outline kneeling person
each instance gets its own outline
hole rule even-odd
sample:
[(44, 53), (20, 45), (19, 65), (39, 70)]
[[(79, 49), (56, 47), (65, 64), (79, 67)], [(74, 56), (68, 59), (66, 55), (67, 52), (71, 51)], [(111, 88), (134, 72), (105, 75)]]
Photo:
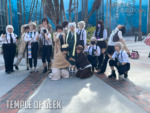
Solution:
[(77, 57), (75, 61), (76, 65), (80, 66), (79, 67), (78, 72), (77, 70), (76, 76), (81, 78), (82, 79), (87, 78), (91, 76), (92, 76), (92, 72), (91, 71), (92, 65), (90, 64), (86, 55), (83, 51), (83, 47), (80, 45), (78, 45), (76, 49), (77, 53)]
[(115, 67), (116, 67), (119, 73), (119, 75), (123, 75), (124, 73), (124, 78), (127, 78), (128, 76), (128, 72), (130, 69), (130, 63), (128, 58), (128, 54), (124, 51), (122, 50), (123, 46), (121, 42), (117, 42), (115, 45), (115, 51), (112, 57), (110, 54), (109, 57), (111, 60), (109, 62), (110, 68), (111, 66), (112, 74), (108, 77), (110, 78), (115, 77), (116, 79), (116, 74), (114, 68)]
[(60, 52), (59, 52), (55, 55), (53, 64), (52, 65), (52, 73), (49, 74), (49, 78), (51, 78), (51, 80), (58, 80), (62, 77), (65, 78), (69, 78), (69, 72), (67, 68), (71, 65), (66, 59), (66, 55), (68, 52), (68, 44), (63, 44)]

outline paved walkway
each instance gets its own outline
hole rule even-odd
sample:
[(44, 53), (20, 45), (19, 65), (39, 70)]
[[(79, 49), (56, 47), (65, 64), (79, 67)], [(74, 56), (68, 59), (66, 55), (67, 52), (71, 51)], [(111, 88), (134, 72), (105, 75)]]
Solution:
[[(40, 72), (29, 75), (29, 72), (25, 70), (24, 61), (21, 62), (20, 71), (16, 71), (11, 75), (7, 75), (4, 73), (3, 60), (1, 56), (0, 59), (0, 101), (0, 113), (17, 113), (15, 112), (22, 113), (150, 113), (150, 79), (149, 75), (150, 71), (149, 69), (150, 65), (150, 59), (147, 57), (150, 50), (143, 42), (134, 43), (132, 37), (127, 37), (127, 43), (128, 47), (132, 50), (138, 50), (141, 56), (139, 60), (131, 60), (131, 70), (129, 74), (129, 80), (124, 80), (122, 79), (118, 81), (113, 79), (108, 79), (107, 77), (110, 73), (109, 66), (105, 75), (99, 75), (95, 76), (95, 75), (88, 79), (82, 80), (75, 77), (72, 77), (68, 79), (62, 79), (58, 81), (51, 81), (47, 76), (47, 74), (43, 75), (41, 68), (39, 68)], [(6, 106), (6, 100), (26, 100), (34, 102), (39, 100), (43, 101), (43, 105), (41, 109), (28, 109), (24, 108), (20, 109), (19, 108), (15, 109), (8, 109)], [(61, 101), (62, 109), (46, 109), (44, 104), (50, 100), (56, 100)], [(41, 66), (41, 62), (39, 59), (39, 66)]]

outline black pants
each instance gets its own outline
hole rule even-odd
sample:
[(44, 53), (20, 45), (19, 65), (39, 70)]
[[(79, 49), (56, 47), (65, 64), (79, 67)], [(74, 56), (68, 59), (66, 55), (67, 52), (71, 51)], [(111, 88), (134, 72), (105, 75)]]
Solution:
[(108, 46), (107, 51), (106, 55), (105, 53), (105, 58), (102, 65), (101, 70), (102, 74), (103, 73), (106, 71), (107, 65), (109, 59), (108, 54), (113, 55), (113, 54), (115, 50), (114, 46)]
[(5, 68), (6, 70), (4, 71), (8, 72), (13, 70), (13, 65), (16, 52), (16, 45), (14, 44), (3, 44), (3, 55), (5, 64)]
[(38, 47), (38, 42), (34, 42), (33, 44), (32, 42), (31, 50), (32, 54), (32, 58), (29, 58), (29, 63), (31, 69), (32, 67), (32, 63), (34, 59), (34, 67), (38, 66), (37, 65), (37, 61), (38, 51), (39, 45)]
[(109, 63), (110, 66), (113, 67), (115, 66), (117, 69), (119, 73), (119, 75), (125, 74), (124, 73), (129, 71), (130, 69), (130, 63), (128, 63), (125, 65), (119, 66), (118, 68), (117, 63), (117, 61), (113, 60), (110, 60)]
[(88, 55), (88, 59), (92, 66), (92, 71), (94, 71), (94, 68), (97, 66), (98, 58), (97, 56)]
[(43, 45), (42, 50), (42, 62), (45, 63), (46, 63), (46, 59), (49, 64), (51, 61), (50, 57), (51, 57), (52, 50), (52, 46), (50, 45)]

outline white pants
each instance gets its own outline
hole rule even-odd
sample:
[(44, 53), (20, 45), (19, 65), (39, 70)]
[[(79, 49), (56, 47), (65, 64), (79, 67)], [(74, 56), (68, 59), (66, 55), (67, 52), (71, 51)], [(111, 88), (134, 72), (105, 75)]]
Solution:
[(61, 69), (61, 70), (56, 68), (52, 68), (52, 73), (49, 74), (49, 78), (51, 78), (51, 80), (58, 80), (62, 77), (63, 78), (69, 78), (69, 71), (66, 69)]

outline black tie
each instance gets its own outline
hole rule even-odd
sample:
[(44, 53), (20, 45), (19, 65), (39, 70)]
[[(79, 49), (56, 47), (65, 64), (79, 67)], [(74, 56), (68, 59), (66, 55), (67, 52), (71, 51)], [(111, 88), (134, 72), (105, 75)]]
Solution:
[(13, 39), (11, 33), (10, 36), (10, 43), (13, 44)]

